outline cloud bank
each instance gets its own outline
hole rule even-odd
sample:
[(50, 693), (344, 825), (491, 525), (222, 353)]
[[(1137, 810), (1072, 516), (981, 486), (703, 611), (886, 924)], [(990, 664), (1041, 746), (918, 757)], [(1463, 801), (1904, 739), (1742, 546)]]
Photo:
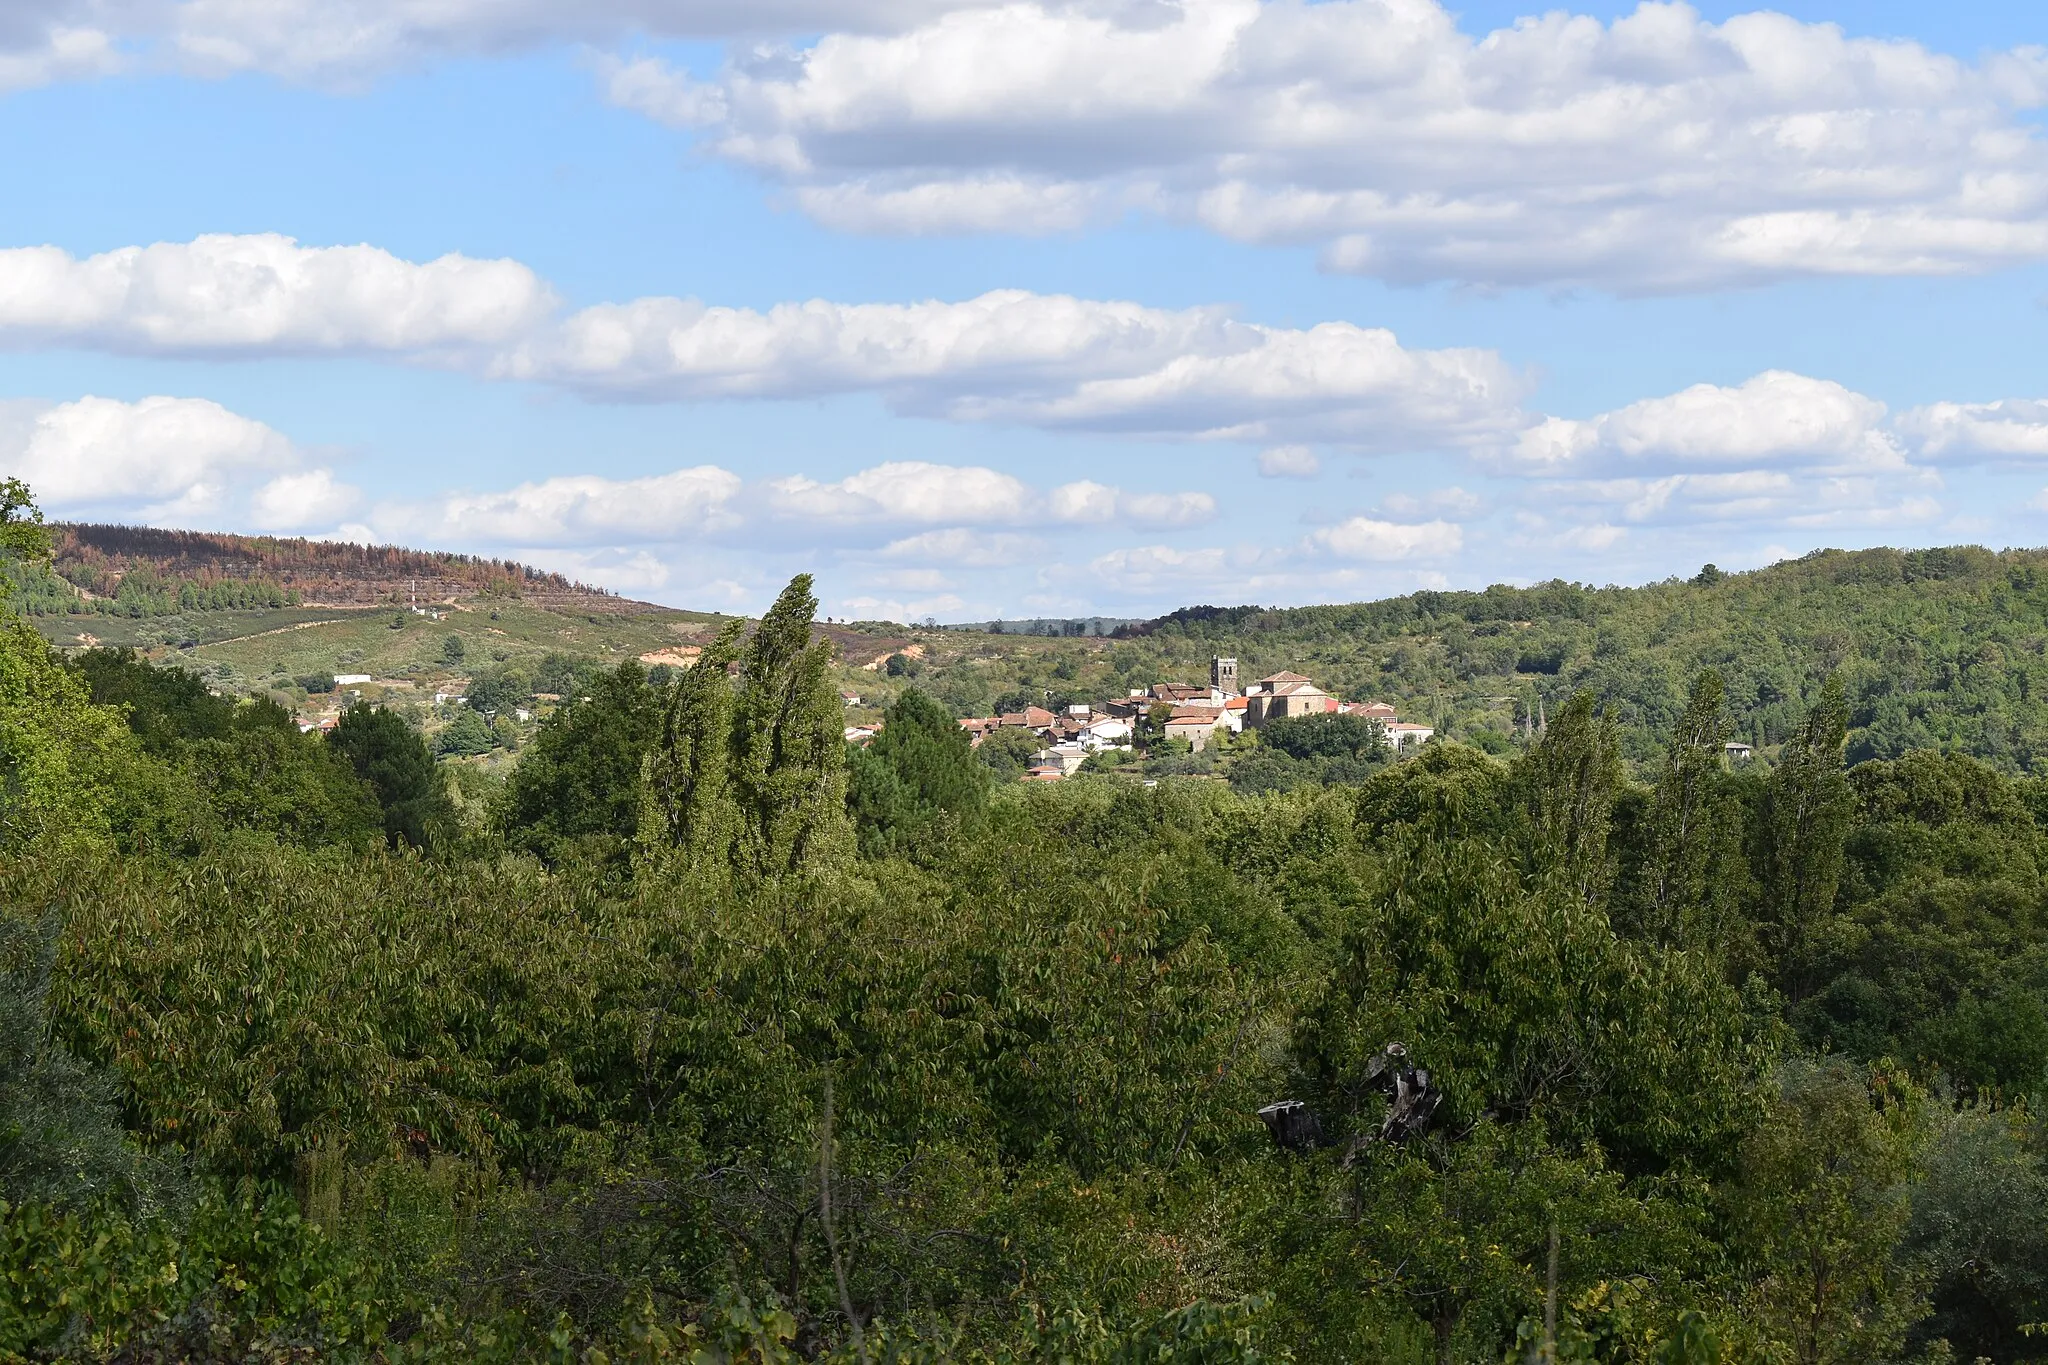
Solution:
[(1687, 4), (1648, 3), (1611, 24), (1556, 11), (1480, 37), (1464, 33), (1438, 0), (1175, 0), (1146, 4), (1020, 0), (993, 8), (960, 8), (898, 33), (829, 33), (811, 45), (748, 50), (704, 83), (646, 58), (608, 70), (613, 101), (697, 132), (710, 152), (787, 185), (799, 205), (825, 225), (861, 232), (1063, 231), (1137, 210), (1197, 223), (1242, 242), (1319, 245), (1328, 268), (1394, 279), (1681, 292), (1805, 275), (1920, 275), (1976, 271), (2048, 255), (2048, 148), (2025, 115), (2048, 99), (2048, 53), (2032, 48), (1964, 63), (1909, 42), (1846, 37), (1839, 28), (1759, 11), (1712, 25)]
[(364, 354), (565, 388), (594, 398), (629, 401), (811, 398), (844, 393), (878, 393), (899, 413), (950, 420), (1167, 437), (1341, 441), (1359, 450), (1393, 450), (1491, 439), (1518, 428), (1529, 379), (1487, 349), (1407, 349), (1390, 331), (1338, 322), (1291, 330), (1237, 321), (1219, 309), (1161, 309), (1130, 302), (1000, 290), (962, 301), (852, 304), (815, 300), (754, 311), (660, 296), (563, 312), (549, 286), (521, 263), (451, 255), (416, 264), (369, 246), (310, 247), (276, 235), (212, 236), (75, 258), (54, 246), (0, 250), (0, 348), (70, 346), (156, 356)]

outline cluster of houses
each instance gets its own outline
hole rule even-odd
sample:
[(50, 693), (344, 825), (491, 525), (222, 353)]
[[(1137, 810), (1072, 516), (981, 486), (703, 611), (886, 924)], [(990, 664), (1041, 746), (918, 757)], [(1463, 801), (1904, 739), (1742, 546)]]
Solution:
[[(1283, 671), (1240, 687), (1236, 658), (1213, 658), (1208, 686), (1162, 682), (1099, 705), (1077, 704), (1058, 712), (1034, 706), (1015, 713), (959, 721), (977, 747), (996, 731), (1018, 727), (1047, 742), (1036, 754), (1026, 780), (1057, 781), (1071, 775), (1091, 756), (1105, 750), (1130, 750), (1140, 723), (1161, 705), (1170, 708), (1163, 726), (1165, 737), (1187, 741), (1196, 753), (1206, 748), (1221, 733), (1238, 734), (1276, 719), (1321, 715), (1355, 715), (1380, 723), (1389, 747), (1419, 746), (1434, 734), (1433, 727), (1400, 721), (1394, 707), (1383, 702), (1343, 702), (1301, 675)], [(857, 743), (873, 737), (874, 727), (848, 727), (847, 738)]]

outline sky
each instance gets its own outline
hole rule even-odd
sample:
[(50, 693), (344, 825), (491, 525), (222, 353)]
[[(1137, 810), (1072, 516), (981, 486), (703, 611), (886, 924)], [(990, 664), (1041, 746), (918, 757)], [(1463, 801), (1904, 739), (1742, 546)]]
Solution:
[(28, 479), (51, 516), (371, 541), (512, 557), (643, 599), (700, 609), (759, 610), (794, 572), (813, 572), (826, 615), (899, 621), (1151, 614), (1194, 603), (1296, 604), (1560, 578), (1606, 584), (1756, 567), (1823, 547), (2048, 544), (2048, 10), (1994, 0), (1794, 0), (1771, 12), (1740, 5), (1304, 0), (4, 0), (0, 24), (0, 471)]

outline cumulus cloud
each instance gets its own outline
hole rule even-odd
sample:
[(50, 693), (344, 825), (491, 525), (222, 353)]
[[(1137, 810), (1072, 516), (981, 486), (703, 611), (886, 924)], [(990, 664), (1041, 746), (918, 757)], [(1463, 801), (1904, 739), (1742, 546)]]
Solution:
[(71, 80), (85, 79), (110, 74), (122, 68), (123, 62), (111, 33), (85, 22), (66, 22), (62, 6), (41, 6), (32, 3), (8, 7), (14, 12), (0, 17), (0, 94)]
[(1182, 0), (1148, 5), (1016, 0), (993, 8), (960, 8), (894, 34), (831, 32), (811, 45), (747, 50), (709, 82), (644, 61), (607, 73), (613, 100), (696, 130), (714, 153), (785, 183), (804, 210), (833, 227), (890, 233), (1059, 230), (1140, 207), (1258, 243), (1320, 243), (1330, 267), (1396, 279), (1686, 290), (1812, 274), (1935, 274), (1984, 269), (2048, 254), (2048, 151), (2025, 115), (2048, 95), (2048, 53), (2029, 48), (1968, 64), (1908, 42), (1847, 37), (1839, 28), (1760, 11), (1709, 24), (1688, 4), (1646, 3), (1611, 24), (1558, 11), (1482, 36), (1464, 33), (1439, 0)]
[(922, 533), (888, 542), (878, 553), (883, 559), (942, 563), (967, 568), (1007, 567), (1027, 562), (1045, 552), (1044, 542), (1036, 537), (1010, 532), (991, 532), (972, 528), (956, 527)]
[(50, 512), (70, 516), (137, 516), (149, 520), (179, 521), (212, 515), (227, 507), (256, 477), (292, 469), (300, 460), (293, 443), (274, 429), (206, 400), (157, 396), (132, 402), (89, 396), (54, 406), (12, 404), (13, 421), (0, 422), (0, 468), (27, 481)]
[(1973, 458), (2006, 459), (2037, 459), (2048, 456), (2048, 400), (2017, 399), (1974, 404), (1946, 402), (1913, 409), (1899, 416), (1898, 429), (1917, 441), (1921, 455), (1932, 458), (1958, 461)]
[(769, 508), (784, 516), (825, 522), (1007, 523), (1025, 520), (1037, 499), (1032, 490), (1016, 477), (985, 467), (943, 465), (899, 460), (861, 471), (830, 484), (800, 475), (771, 480), (765, 489)]
[(1093, 481), (1080, 481), (1056, 487), (1049, 496), (1048, 509), (1054, 520), (1073, 523), (1104, 523), (1121, 520), (1140, 526), (1162, 528), (1195, 525), (1215, 518), (1216, 500), (1207, 493), (1193, 491), (1174, 493), (1130, 494), (1118, 488)]
[(1383, 563), (1448, 557), (1463, 549), (1464, 535), (1461, 526), (1440, 519), (1414, 524), (1392, 522), (1358, 515), (1311, 533), (1310, 540), (1313, 545), (1340, 558)]
[(67, 345), (157, 355), (257, 352), (389, 352), (432, 355), (505, 345), (526, 336), (553, 308), (552, 295), (534, 273), (517, 262), (450, 255), (419, 265), (370, 246), (304, 247), (286, 236), (206, 235), (189, 242), (124, 248), (81, 259), (50, 246), (0, 249), (0, 346)]
[(284, 531), (336, 526), (361, 503), (359, 490), (336, 481), (331, 472), (324, 469), (314, 469), (300, 473), (283, 475), (262, 486), (249, 500), (252, 523), (263, 530)]
[(384, 535), (409, 535), (434, 544), (569, 546), (681, 541), (738, 524), (731, 505), (742, 489), (741, 477), (720, 467), (704, 465), (638, 479), (615, 480), (599, 476), (567, 476), (525, 483), (504, 492), (458, 493), (411, 503), (388, 503), (378, 509), (372, 521)]
[(1311, 448), (1301, 445), (1274, 446), (1260, 452), (1256, 460), (1260, 477), (1304, 479), (1312, 478), (1321, 472), (1320, 460)]
[(305, 247), (286, 237), (259, 234), (121, 249), (80, 260), (53, 246), (0, 250), (0, 347), (63, 345), (164, 356), (251, 353), (364, 353), (559, 386), (598, 398), (661, 401), (804, 398), (868, 391), (906, 415), (1176, 438), (1329, 440), (1372, 452), (1498, 441), (1524, 423), (1517, 405), (1531, 381), (1490, 350), (1404, 348), (1390, 331), (1335, 322), (1297, 330), (1241, 322), (1216, 309), (1174, 309), (1002, 289), (956, 303), (848, 304), (817, 300), (752, 310), (656, 296), (560, 314), (550, 288), (521, 263), (450, 255), (418, 265), (372, 247)]
[(492, 372), (597, 394), (650, 399), (805, 396), (862, 390), (883, 393), (897, 410), (914, 415), (1132, 434), (1250, 440), (1299, 436), (1383, 451), (1481, 439), (1512, 429), (1530, 380), (1489, 350), (1408, 350), (1387, 330), (1331, 322), (1300, 331), (1239, 322), (1214, 309), (1164, 310), (1135, 304), (999, 290), (962, 302), (849, 305), (816, 300), (758, 311), (663, 297), (584, 309), (497, 361)]
[(1160, 544), (1116, 549), (1093, 559), (1088, 566), (1088, 577), (1124, 592), (1148, 593), (1163, 588), (1181, 588), (1219, 578), (1241, 566), (1229, 550), (1214, 547), (1185, 549)]
[(1855, 468), (1901, 468), (1905, 462), (1898, 441), (1884, 427), (1885, 405), (1835, 383), (1781, 371), (1768, 371), (1734, 387), (1699, 384), (1671, 396), (1645, 400), (1585, 421), (1550, 418), (1527, 430), (1497, 458), (1506, 467), (1522, 473), (1548, 474), (1660, 464), (1680, 467), (1803, 464)]

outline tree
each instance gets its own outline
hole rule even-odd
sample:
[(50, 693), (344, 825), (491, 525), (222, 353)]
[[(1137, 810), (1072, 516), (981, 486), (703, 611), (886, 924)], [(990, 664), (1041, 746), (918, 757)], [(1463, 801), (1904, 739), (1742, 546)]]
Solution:
[(674, 684), (649, 764), (648, 802), (640, 823), (643, 841), (680, 858), (683, 867), (730, 875), (740, 818), (729, 781), (733, 730), (734, 689), (729, 675), (745, 623), (732, 620)]
[(345, 711), (327, 741), (348, 760), (357, 776), (369, 784), (382, 811), (385, 837), (392, 848), (407, 846), (431, 851), (451, 838), (456, 827), (455, 813), (433, 756), (423, 737), (398, 714), (379, 707), (358, 705)]
[(511, 668), (499, 668), (481, 671), (472, 678), (466, 694), (466, 704), (486, 716), (514, 711), (531, 699), (534, 689), (530, 682)]
[(40, 925), (0, 916), (0, 1204), (38, 1202), (69, 1206), (112, 1205), (131, 1208), (160, 1196), (168, 1172), (142, 1156), (127, 1140), (119, 1115), (120, 1088), (115, 1080), (75, 1059), (53, 1036), (45, 1008), (56, 922)]
[(150, 781), (156, 777), (138, 752), (118, 709), (94, 704), (84, 682), (60, 663), (46, 642), (30, 627), (18, 620), (0, 624), (0, 847), (15, 850), (29, 848), (108, 847), (136, 803), (151, 803)]
[(466, 652), (465, 644), (461, 635), (451, 633), (443, 640), (442, 655), (443, 661), (450, 665), (459, 665), (464, 659)]
[(1635, 929), (1656, 942), (1718, 952), (1736, 926), (1737, 894), (1746, 878), (1741, 859), (1741, 809), (1723, 788), (1724, 748), (1729, 732), (1724, 709), (1724, 687), (1719, 673), (1708, 670), (1696, 680), (1684, 714), (1667, 749), (1648, 814), (1647, 843)]
[(435, 736), (435, 750), (442, 755), (475, 756), (490, 752), (496, 745), (496, 738), (484, 716), (464, 706)]
[(1258, 743), (1298, 759), (1333, 757), (1385, 759), (1389, 754), (1384, 727), (1379, 721), (1354, 715), (1313, 715), (1298, 717), (1281, 717), (1269, 721), (1257, 731)]
[(0, 481), (0, 554), (30, 561), (47, 558), (50, 552), (49, 534), (44, 527), (44, 518), (28, 485), (19, 478), (10, 477)]
[(1905, 1250), (1931, 1274), (1934, 1314), (1920, 1335), (1946, 1339), (1963, 1359), (2019, 1360), (2036, 1353), (2028, 1341), (2029, 1325), (2041, 1319), (2041, 1306), (2048, 1301), (2048, 1173), (2041, 1156), (2037, 1119), (2022, 1109), (1932, 1107), (1934, 1131), (1914, 1193)]
[(1013, 781), (1022, 776), (1030, 767), (1036, 754), (1044, 748), (1044, 741), (1031, 731), (1019, 726), (1008, 726), (986, 731), (980, 744), (972, 750), (978, 762), (987, 769), (998, 783)]
[(975, 761), (970, 739), (957, 722), (928, 695), (911, 687), (886, 711), (884, 728), (865, 749), (853, 748), (848, 755), (848, 804), (862, 854), (871, 857), (928, 849), (944, 831), (977, 828), (986, 807), (987, 770)]
[(1764, 917), (1777, 962), (1780, 987), (1795, 1005), (1816, 986), (1816, 942), (1833, 909), (1855, 802), (1842, 766), (1847, 710), (1839, 677), (1831, 677), (1797, 734), (1786, 744), (1766, 787), (1759, 838)]
[(1846, 1059), (1786, 1063), (1773, 1109), (1742, 1142), (1740, 1178), (1725, 1194), (1738, 1252), (1751, 1279), (1750, 1312), (1771, 1339), (1788, 1344), (1797, 1365), (1855, 1365), (1895, 1357), (1911, 1325), (1927, 1311), (1922, 1277), (1896, 1254), (1907, 1227), (1919, 1121), (1913, 1093), (1882, 1074), (1873, 1076)]
[(797, 575), (762, 619), (742, 652), (739, 694), (733, 712), (731, 786), (741, 817), (738, 849), (741, 866), (757, 877), (770, 878), (827, 867), (852, 852), (852, 827), (846, 811), (842, 704), (830, 679), (831, 643), (810, 638), (817, 605), (809, 574)]
[(315, 735), (301, 733), (290, 712), (268, 698), (240, 701), (212, 694), (200, 678), (178, 667), (155, 667), (128, 650), (88, 650), (73, 663), (96, 703), (121, 708), (144, 749), (171, 765), (188, 780), (218, 828), (262, 831), (304, 846), (359, 845), (381, 831), (383, 820), (377, 799), (340, 753)]
[(1588, 904), (1603, 901), (1610, 879), (1607, 849), (1615, 793), (1621, 779), (1621, 766), (1613, 722), (1596, 714), (1593, 694), (1582, 690), (1553, 718), (1543, 739), (1524, 758), (1517, 773), (1527, 813), (1532, 866), (1562, 875)]
[(555, 863), (579, 842), (601, 847), (609, 854), (622, 854), (635, 833), (640, 814), (643, 764), (661, 729), (665, 697), (648, 683), (645, 669), (630, 659), (597, 681), (588, 698), (566, 703), (543, 722), (508, 781), (502, 800), (500, 823), (509, 843)]

